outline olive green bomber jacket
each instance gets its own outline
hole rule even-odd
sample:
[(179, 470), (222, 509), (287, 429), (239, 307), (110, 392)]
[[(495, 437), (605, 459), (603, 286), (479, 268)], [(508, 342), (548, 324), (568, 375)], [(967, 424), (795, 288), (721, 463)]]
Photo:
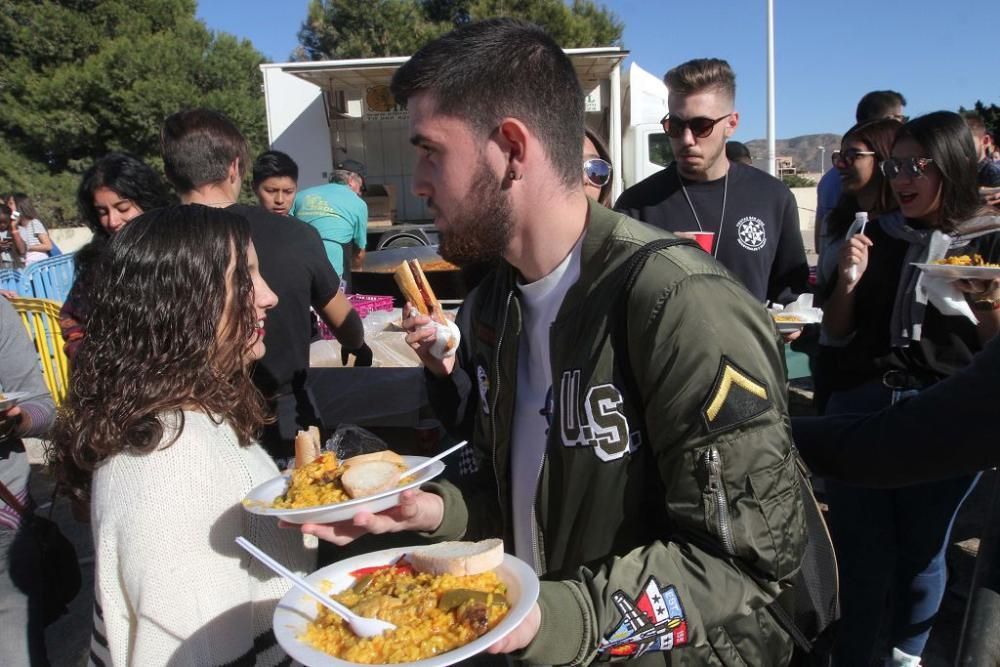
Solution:
[[(787, 412), (783, 358), (777, 334), (764, 308), (724, 269), (699, 249), (677, 246), (650, 256), (628, 299), (626, 328), (619, 321), (624, 262), (641, 246), (667, 234), (593, 204), (582, 248), (580, 280), (569, 289), (551, 331), (552, 403), (547, 448), (535, 501), (535, 567), (542, 579), (540, 631), (520, 657), (536, 664), (586, 664), (598, 659), (638, 658), (644, 664), (785, 665), (791, 654), (791, 643), (765, 610), (798, 569), (806, 540)], [(434, 409), (454, 434), (472, 438), (481, 466), (459, 493), (445, 492), (445, 518), (437, 535), (473, 539), (502, 535), (512, 545), (509, 488), (510, 441), (521, 317), (514, 269), (505, 264), (479, 287), (459, 316), (463, 335), (456, 372), (444, 380), (429, 376), (428, 389)], [(626, 375), (613, 343), (614, 336), (627, 336), (632, 377)]]

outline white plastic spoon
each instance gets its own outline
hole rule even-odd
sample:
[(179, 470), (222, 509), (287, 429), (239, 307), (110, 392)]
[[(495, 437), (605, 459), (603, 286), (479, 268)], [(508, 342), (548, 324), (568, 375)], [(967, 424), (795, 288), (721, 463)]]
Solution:
[(422, 470), (451, 453), (467, 445), (468, 441), (465, 440), (432, 457), (425, 461), (413, 467), (406, 470), (402, 473), (404, 477), (409, 477)]
[(349, 608), (334, 600), (288, 569), (240, 535), (235, 541), (240, 546), (272, 570), (286, 579), (299, 589), (312, 597), (335, 613), (342, 617), (348, 624), (353, 632), (360, 637), (371, 637), (378, 636), (386, 631), (395, 629), (396, 625), (374, 618), (363, 617), (352, 612)]

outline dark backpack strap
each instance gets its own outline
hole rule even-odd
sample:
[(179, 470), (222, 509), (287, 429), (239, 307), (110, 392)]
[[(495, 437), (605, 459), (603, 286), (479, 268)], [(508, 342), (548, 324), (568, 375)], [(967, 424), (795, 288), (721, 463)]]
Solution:
[[(774, 620), (791, 638), (801, 653), (810, 657), (823, 633), (839, 618), (838, 591), (836, 561), (831, 541), (811, 487), (799, 461), (797, 473), (804, 510), (808, 541), (799, 572), (793, 578), (793, 585), (766, 607)], [(638, 405), (642, 406), (641, 395), (631, 364), (628, 346), (627, 323), (629, 296), (649, 255), (674, 246), (685, 245), (701, 248), (693, 241), (682, 238), (664, 238), (648, 243), (637, 250), (622, 267), (623, 279), (616, 315), (610, 331), (616, 362), (621, 371), (627, 395), (640, 398)], [(731, 560), (728, 555), (719, 553), (721, 557)], [(820, 635), (814, 640), (807, 635)], [(793, 449), (793, 453), (798, 461), (798, 453)], [(732, 561), (738, 567), (742, 568), (738, 561)]]
[(646, 262), (651, 255), (667, 248), (678, 246), (688, 246), (700, 249), (697, 243), (690, 239), (675, 237), (657, 239), (639, 248), (620, 268), (623, 277), (617, 309), (610, 333), (616, 360), (620, 365), (627, 392), (630, 396), (641, 396), (632, 368), (628, 346), (628, 298)]

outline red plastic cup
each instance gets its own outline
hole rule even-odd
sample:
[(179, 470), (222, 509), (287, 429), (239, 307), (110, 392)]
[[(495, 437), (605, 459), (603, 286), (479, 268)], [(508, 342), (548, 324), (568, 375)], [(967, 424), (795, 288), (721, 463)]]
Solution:
[(691, 236), (707, 254), (712, 254), (715, 234), (714, 232), (692, 232)]

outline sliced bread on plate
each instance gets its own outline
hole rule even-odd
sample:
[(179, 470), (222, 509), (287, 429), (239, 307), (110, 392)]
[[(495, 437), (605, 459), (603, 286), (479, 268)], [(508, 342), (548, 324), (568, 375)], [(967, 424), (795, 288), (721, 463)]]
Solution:
[(360, 498), (376, 494), (398, 486), (402, 474), (402, 470), (399, 465), (391, 461), (370, 460), (363, 462), (357, 463), (345, 469), (341, 479), (344, 488), (352, 498)]
[(438, 575), (445, 574), (460, 576), (474, 575), (495, 569), (503, 562), (504, 554), (503, 541), (499, 539), (489, 539), (476, 542), (454, 541), (441, 543), (417, 549), (407, 555), (409, 561), (417, 571)]

